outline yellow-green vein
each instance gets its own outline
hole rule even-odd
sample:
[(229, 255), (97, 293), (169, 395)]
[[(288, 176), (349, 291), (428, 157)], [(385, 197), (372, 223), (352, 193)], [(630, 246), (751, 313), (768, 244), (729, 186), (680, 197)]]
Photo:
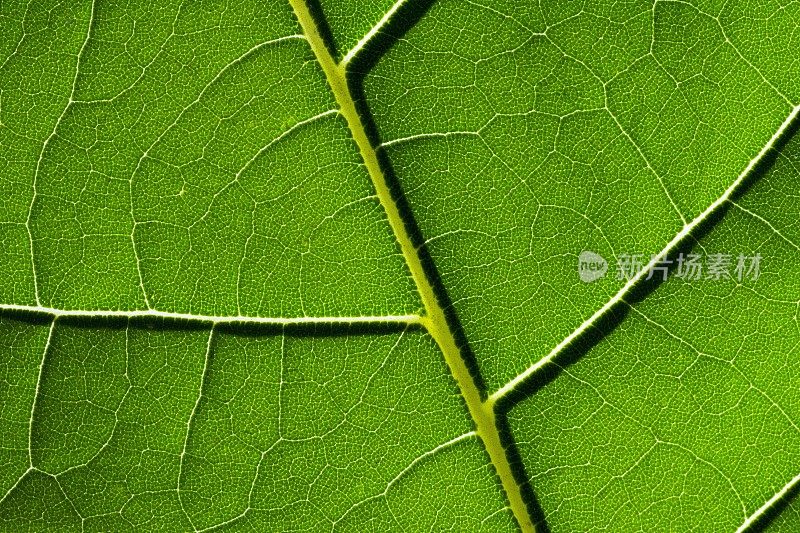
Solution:
[(492, 406), (482, 401), (480, 391), (463, 358), (447, 319), (424, 268), (421, 258), (406, 228), (405, 221), (392, 196), (387, 179), (379, 162), (375, 148), (368, 137), (347, 82), (346, 64), (337, 64), (326, 46), (308, 6), (304, 0), (289, 0), (310, 46), (323, 70), (343, 116), (346, 120), (388, 219), (426, 310), (421, 322), (438, 345), (452, 374), (458, 385), (482, 442), (500, 479), (515, 518), (523, 531), (535, 531), (523, 499), (520, 487), (515, 479), (498, 431), (495, 412)]

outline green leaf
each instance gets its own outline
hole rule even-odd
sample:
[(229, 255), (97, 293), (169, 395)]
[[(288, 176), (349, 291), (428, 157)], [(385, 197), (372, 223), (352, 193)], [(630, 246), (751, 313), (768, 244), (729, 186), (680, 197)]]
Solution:
[[(194, 326), (183, 323), (126, 321), (60, 322), (53, 327), (3, 319), (3, 338), (14, 339), (12, 358), (18, 371), (7, 379), (16, 386), (14, 402), (3, 417), (13, 446), (4, 462), (3, 493), (16, 483), (0, 507), (7, 527), (107, 530), (133, 529), (207, 529), (225, 522), (247, 530), (312, 529), (324, 524), (350, 530), (367, 518), (378, 528), (437, 529), (452, 523), (489, 530), (511, 525), (492, 475), (445, 367), (428, 337), (418, 331), (375, 333), (283, 330), (248, 332)], [(422, 502), (418, 498), (421, 488), (432, 491)], [(35, 469), (28, 470), (28, 442)], [(46, 353), (37, 383), (41, 351)]]
[[(119, 4), (88, 0), (77, 2), (7, 2), (0, 5), (0, 225), (0, 456), (0, 530), (464, 530), (796, 530), (800, 525), (796, 496), (800, 488), (800, 262), (800, 63), (796, 58), (800, 11), (793, 5), (671, 0), (525, 3), (445, 0), (290, 0)], [(679, 265), (689, 254), (730, 256), (729, 276), (688, 279)], [(608, 262), (605, 275), (588, 283), (578, 275), (581, 252)], [(628, 276), (617, 276), (615, 261), (639, 253), (645, 265)], [(761, 256), (759, 276), (733, 272), (739, 257)]]

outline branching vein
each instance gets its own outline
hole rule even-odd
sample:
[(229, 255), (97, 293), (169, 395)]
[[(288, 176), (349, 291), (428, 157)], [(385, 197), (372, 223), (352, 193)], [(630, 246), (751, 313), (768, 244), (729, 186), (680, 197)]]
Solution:
[(344, 57), (341, 61), (341, 65), (345, 66), (351, 62), (359, 53), (386, 25), (400, 7), (408, 2), (408, 0), (397, 0), (393, 5), (384, 15), (380, 20)]
[(760, 507), (752, 514), (746, 518), (746, 519), (739, 528), (737, 528), (736, 533), (742, 533), (747, 530), (753, 525), (766, 513), (791, 491), (794, 487), (800, 484), (800, 473), (799, 473), (793, 478)]

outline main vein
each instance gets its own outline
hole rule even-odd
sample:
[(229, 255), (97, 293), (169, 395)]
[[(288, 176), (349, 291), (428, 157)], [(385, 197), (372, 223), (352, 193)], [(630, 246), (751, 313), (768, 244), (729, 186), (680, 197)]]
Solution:
[(347, 82), (347, 62), (337, 64), (328, 50), (305, 0), (289, 0), (310, 45), (325, 74), (329, 85), (359, 149), (362, 158), (415, 283), (425, 309), (421, 322), (438, 345), (451, 372), (459, 387), (480, 438), (500, 479), (513, 513), (523, 531), (535, 531), (521, 492), (520, 486), (516, 481), (500, 438), (493, 406), (483, 401), (478, 387), (463, 358), (455, 337), (447, 321), (445, 313), (428, 278), (420, 256), (407, 229), (404, 219), (392, 195), (388, 181), (379, 162), (375, 148), (370, 141)]

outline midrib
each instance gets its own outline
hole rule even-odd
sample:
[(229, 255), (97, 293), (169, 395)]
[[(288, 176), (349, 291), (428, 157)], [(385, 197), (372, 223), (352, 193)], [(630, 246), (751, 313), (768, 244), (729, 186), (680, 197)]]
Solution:
[(389, 185), (378, 160), (376, 152), (369, 139), (347, 83), (346, 64), (336, 64), (319, 32), (316, 22), (304, 0), (289, 0), (309, 44), (324, 72), (330, 87), (360, 151), (361, 156), (416, 286), (425, 309), (425, 315), (419, 320), (438, 345), (465, 401), (480, 438), (500, 479), (511, 509), (522, 531), (536, 531), (513, 473), (499, 435), (493, 406), (482, 401), (479, 389), (462, 357), (453, 332), (449, 326), (443, 309), (428, 278), (420, 256), (406, 228), (405, 221), (391, 194)]

